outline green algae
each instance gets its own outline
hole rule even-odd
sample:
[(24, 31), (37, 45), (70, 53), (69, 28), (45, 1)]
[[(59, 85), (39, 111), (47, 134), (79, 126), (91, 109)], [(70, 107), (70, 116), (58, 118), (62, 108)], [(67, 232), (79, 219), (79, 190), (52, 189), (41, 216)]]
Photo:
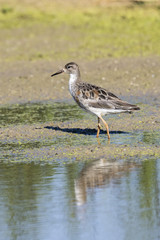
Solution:
[[(115, 115), (110, 116), (107, 121), (110, 128), (111, 141), (108, 141), (106, 132), (104, 128), (101, 130), (99, 139), (96, 138), (96, 128), (97, 124), (94, 117), (83, 112), (79, 114), (76, 106), (74, 111), (73, 105), (59, 103), (51, 104), (32, 104), (26, 105), (17, 105), (17, 111), (5, 116), (8, 120), (5, 126), (1, 125), (0, 132), (0, 160), (18, 162), (28, 162), (32, 161), (39, 162), (52, 162), (57, 161), (62, 163), (65, 162), (80, 161), (92, 159), (98, 159), (102, 158), (109, 159), (124, 159), (142, 161), (151, 157), (160, 158), (159, 138), (160, 140), (159, 124), (156, 120), (160, 113), (155, 111), (155, 106), (149, 107), (145, 107), (145, 110), (139, 114), (129, 115), (123, 114), (119, 117)], [(43, 118), (41, 117), (42, 109), (46, 109), (44, 115), (48, 112), (46, 111), (52, 112), (51, 117), (55, 114), (54, 109), (58, 109), (62, 108), (60, 116), (54, 121), (45, 121), (50, 119), (50, 113), (48, 118)], [(25, 118), (21, 117), (19, 113), (23, 110)], [(151, 119), (151, 113), (154, 112), (154, 118)], [(140, 116), (144, 120), (142, 121), (137, 120)], [(34, 111), (36, 114), (36, 118), (32, 116)], [(9, 107), (14, 110), (15, 106), (14, 105)], [(27, 105), (32, 111), (28, 111)], [(66, 116), (68, 112), (70, 118)], [(37, 111), (38, 107), (41, 111)], [(122, 124), (126, 121), (127, 124)]]
[(33, 161), (37, 162), (38, 161), (48, 161), (53, 162), (57, 161), (62, 162), (76, 161), (74, 160), (81, 161), (85, 161), (91, 159), (93, 160), (102, 158), (109, 159), (120, 160), (118, 159), (138, 161), (143, 161), (150, 158), (150, 157), (154, 157), (159, 158), (160, 156), (160, 149), (155, 146), (142, 146), (134, 145), (136, 146), (126, 145), (118, 145), (110, 144), (112, 145), (107, 144), (102, 146), (95, 147), (94, 144), (86, 147), (82, 146), (84, 142), (81, 142), (81, 146), (71, 146), (67, 148), (62, 145), (57, 148), (51, 146), (35, 147), (30, 142), (30, 147), (21, 149), (19, 148), (6, 150), (1, 152), (1, 160), (10, 161), (28, 162)]
[(31, 124), (41, 122), (54, 121), (52, 122), (61, 121), (67, 121), (73, 119), (79, 118), (80, 120), (82, 117), (81, 110), (79, 109), (77, 105), (74, 105), (61, 102), (58, 102), (53, 104), (49, 103), (41, 104), (43, 103), (36, 103), (16, 104), (12, 104), (14, 105), (0, 107), (0, 116), (1, 114), (0, 122), (0, 126), (5, 126), (19, 124)]

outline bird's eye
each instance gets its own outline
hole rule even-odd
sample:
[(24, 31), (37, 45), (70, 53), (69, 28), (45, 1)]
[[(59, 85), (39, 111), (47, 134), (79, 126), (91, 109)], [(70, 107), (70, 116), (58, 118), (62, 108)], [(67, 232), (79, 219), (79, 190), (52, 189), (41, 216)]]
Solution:
[(70, 66), (68, 66), (68, 69), (72, 67)]

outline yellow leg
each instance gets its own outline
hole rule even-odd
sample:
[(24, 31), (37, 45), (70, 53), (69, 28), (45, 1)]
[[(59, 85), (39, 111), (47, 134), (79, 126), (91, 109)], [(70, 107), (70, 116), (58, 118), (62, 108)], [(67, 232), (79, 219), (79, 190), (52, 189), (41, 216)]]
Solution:
[(101, 127), (100, 122), (100, 118), (98, 116), (98, 124), (97, 135), (97, 139), (99, 136), (100, 129)]
[(107, 131), (108, 139), (110, 139), (109, 129), (108, 125), (104, 119), (103, 120), (102, 116), (100, 116), (99, 119), (101, 119), (105, 126)]

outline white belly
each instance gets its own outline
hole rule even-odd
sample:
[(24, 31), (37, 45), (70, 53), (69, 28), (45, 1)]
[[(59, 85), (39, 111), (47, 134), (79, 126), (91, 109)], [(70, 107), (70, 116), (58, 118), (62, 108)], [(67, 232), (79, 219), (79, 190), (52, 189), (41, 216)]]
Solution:
[(112, 114), (126, 112), (126, 110), (111, 109), (105, 109), (97, 108), (89, 107), (88, 111), (89, 111), (94, 114), (98, 116), (104, 116), (102, 115)]

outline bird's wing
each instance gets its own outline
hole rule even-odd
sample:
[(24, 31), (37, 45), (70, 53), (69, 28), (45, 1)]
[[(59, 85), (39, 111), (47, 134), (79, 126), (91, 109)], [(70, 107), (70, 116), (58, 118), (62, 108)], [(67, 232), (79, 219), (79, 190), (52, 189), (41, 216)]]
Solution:
[(137, 110), (139, 109), (136, 105), (130, 104), (127, 102), (120, 99), (115, 95), (105, 89), (98, 87), (94, 85), (88, 84), (81, 84), (78, 89), (79, 93), (79, 97), (85, 99), (88, 104), (89, 107), (97, 108), (112, 109), (119, 109), (128, 111), (131, 110)]

